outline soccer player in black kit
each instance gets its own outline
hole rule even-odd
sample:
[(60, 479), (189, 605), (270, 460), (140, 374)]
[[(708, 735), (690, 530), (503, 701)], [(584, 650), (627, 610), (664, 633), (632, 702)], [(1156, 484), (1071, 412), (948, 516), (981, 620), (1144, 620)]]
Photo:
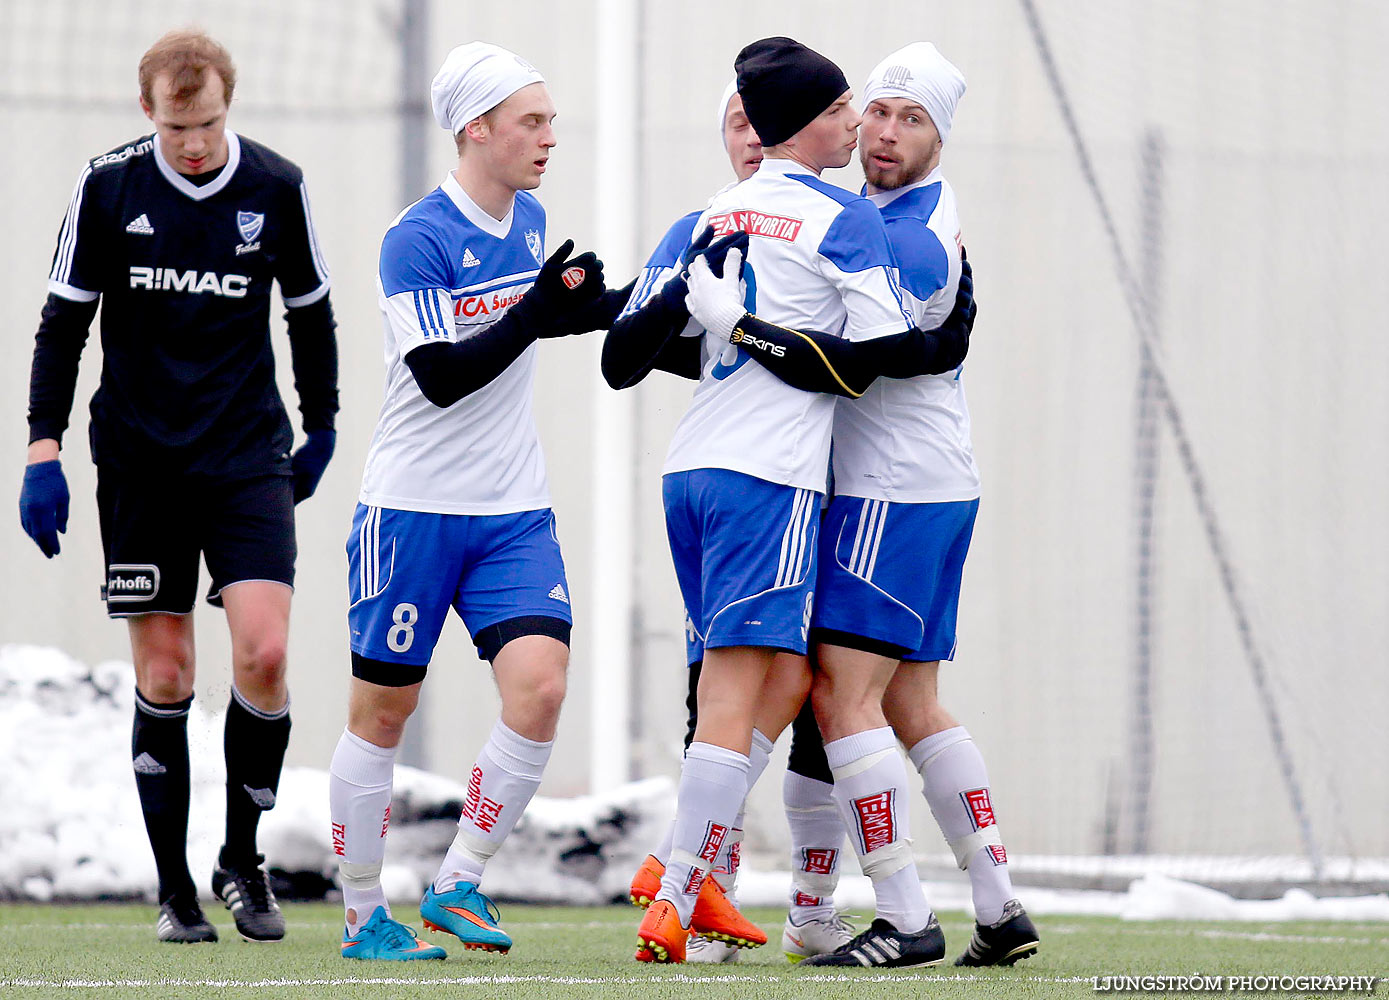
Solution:
[[(274, 803), (290, 729), (285, 651), (295, 558), (294, 505), (312, 495), (334, 450), (337, 401), (337, 354), (327, 275), (314, 232), (300, 169), (273, 151), (225, 128), (236, 73), (226, 49), (199, 31), (176, 31), (161, 37), (139, 63), (140, 105), (156, 130), (91, 161), (79, 178), (60, 231), (33, 357), (29, 408), (30, 444), (20, 500), (22, 526), (48, 557), (56, 555), (70, 500), (58, 455), (73, 400), (80, 356), (100, 300), (102, 373), (91, 407), (90, 436), (106, 570), (103, 594), (109, 615), (128, 620), (136, 678), (132, 764), (159, 879), (158, 939), (179, 942), (215, 941), (218, 935), (200, 908), (185, 856), (190, 788), (187, 719), (194, 686), (194, 611), (200, 554), (211, 572), (210, 603), (225, 609), (232, 643), (233, 683), (224, 732), (227, 776), (226, 839), (212, 875), (212, 891), (230, 908), (240, 935), (257, 941), (282, 939), (285, 925), (255, 845), (259, 816)], [(293, 434), (275, 383), (269, 317), (272, 282), (280, 284), (306, 441), (291, 454)]]

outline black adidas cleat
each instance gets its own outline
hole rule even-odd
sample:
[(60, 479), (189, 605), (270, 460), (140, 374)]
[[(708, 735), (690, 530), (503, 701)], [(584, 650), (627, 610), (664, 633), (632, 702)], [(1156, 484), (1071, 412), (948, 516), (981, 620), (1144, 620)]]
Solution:
[(988, 926), (977, 924), (967, 950), (955, 960), (954, 965), (974, 967), (991, 966), (1009, 966), (1036, 953), (1039, 947), (1039, 934), (1018, 899), (1011, 899), (1004, 906), (1002, 916), (998, 922)]
[(945, 958), (945, 937), (934, 914), (926, 928), (918, 934), (906, 934), (899, 931), (888, 921), (880, 918), (873, 921), (870, 927), (834, 951), (806, 958), (799, 966), (838, 966), (888, 968), (922, 967), (940, 964)]
[(280, 941), (285, 935), (284, 918), (270, 885), (267, 873), (259, 866), (264, 857), (256, 854), (253, 865), (222, 866), (226, 857), (221, 858), (212, 875), (212, 887), (214, 894), (224, 901), (231, 912), (238, 932), (245, 940), (256, 942)]
[(162, 903), (156, 927), (158, 940), (173, 943), (190, 943), (213, 942), (218, 940), (217, 930), (206, 918), (195, 895), (190, 891), (171, 896)]

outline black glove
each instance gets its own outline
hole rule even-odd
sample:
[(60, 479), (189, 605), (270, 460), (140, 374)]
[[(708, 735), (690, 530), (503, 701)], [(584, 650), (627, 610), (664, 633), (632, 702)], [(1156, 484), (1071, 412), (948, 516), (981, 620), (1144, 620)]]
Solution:
[(22, 528), (32, 538), (47, 558), (51, 558), (60, 551), (58, 533), (65, 533), (69, 514), (70, 493), (58, 459), (26, 465), (19, 502)]
[(336, 432), (330, 429), (319, 429), (306, 432), (306, 442), (292, 454), (291, 460), (293, 475), (293, 500), (296, 505), (312, 496), (316, 490), (335, 449)]
[(511, 309), (510, 313), (519, 313), (516, 319), (538, 338), (560, 337), (582, 332), (584, 313), (605, 292), (602, 261), (591, 251), (569, 259), (575, 243), (567, 239), (544, 263), (532, 287)]
[(686, 279), (690, 266), (696, 257), (705, 256), (714, 274), (721, 274), (725, 258), (729, 250), (736, 247), (740, 250), (743, 262), (740, 266), (739, 277), (743, 276), (746, 266), (749, 238), (746, 233), (740, 231), (727, 234), (713, 241), (713, 227), (706, 227), (699, 237), (682, 254), (679, 274), (666, 283), (659, 292), (669, 305), (678, 307), (683, 310), (688, 288)]
[(956, 297), (950, 314), (934, 332), (940, 347), (940, 355), (943, 364), (953, 360), (949, 367), (958, 367), (968, 353), (969, 341), (978, 308), (973, 296), (972, 269), (968, 261), (962, 254), (962, 267)]

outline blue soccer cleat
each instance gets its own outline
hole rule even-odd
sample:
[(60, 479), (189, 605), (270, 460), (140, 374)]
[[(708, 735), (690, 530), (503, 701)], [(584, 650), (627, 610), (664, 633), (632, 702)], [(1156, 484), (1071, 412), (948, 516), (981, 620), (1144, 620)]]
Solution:
[(341, 957), (354, 959), (405, 961), (427, 959), (446, 959), (446, 952), (441, 948), (419, 939), (414, 930), (388, 916), (384, 907), (378, 906), (369, 919), (359, 930), (355, 936), (349, 936), (345, 931), (341, 949)]
[(500, 915), (492, 901), (473, 884), (460, 881), (455, 889), (442, 893), (436, 892), (432, 884), (427, 889), (421, 902), (420, 910), (424, 928), (450, 933), (459, 938), (467, 948), (507, 953), (512, 945), (512, 940), (498, 925)]

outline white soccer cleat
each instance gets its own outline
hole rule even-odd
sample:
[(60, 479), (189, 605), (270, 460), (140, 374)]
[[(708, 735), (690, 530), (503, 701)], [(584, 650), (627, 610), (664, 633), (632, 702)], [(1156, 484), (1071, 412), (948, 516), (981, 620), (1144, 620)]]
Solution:
[(856, 930), (840, 914), (836, 913), (825, 919), (810, 919), (801, 924), (794, 923), (789, 915), (784, 924), (782, 946), (788, 960), (792, 963), (798, 963), (809, 957), (832, 952), (843, 946), (853, 939)]
[(725, 942), (711, 939), (698, 935), (691, 935), (687, 942), (686, 963), (697, 963), (726, 964), (738, 962), (741, 949)]

